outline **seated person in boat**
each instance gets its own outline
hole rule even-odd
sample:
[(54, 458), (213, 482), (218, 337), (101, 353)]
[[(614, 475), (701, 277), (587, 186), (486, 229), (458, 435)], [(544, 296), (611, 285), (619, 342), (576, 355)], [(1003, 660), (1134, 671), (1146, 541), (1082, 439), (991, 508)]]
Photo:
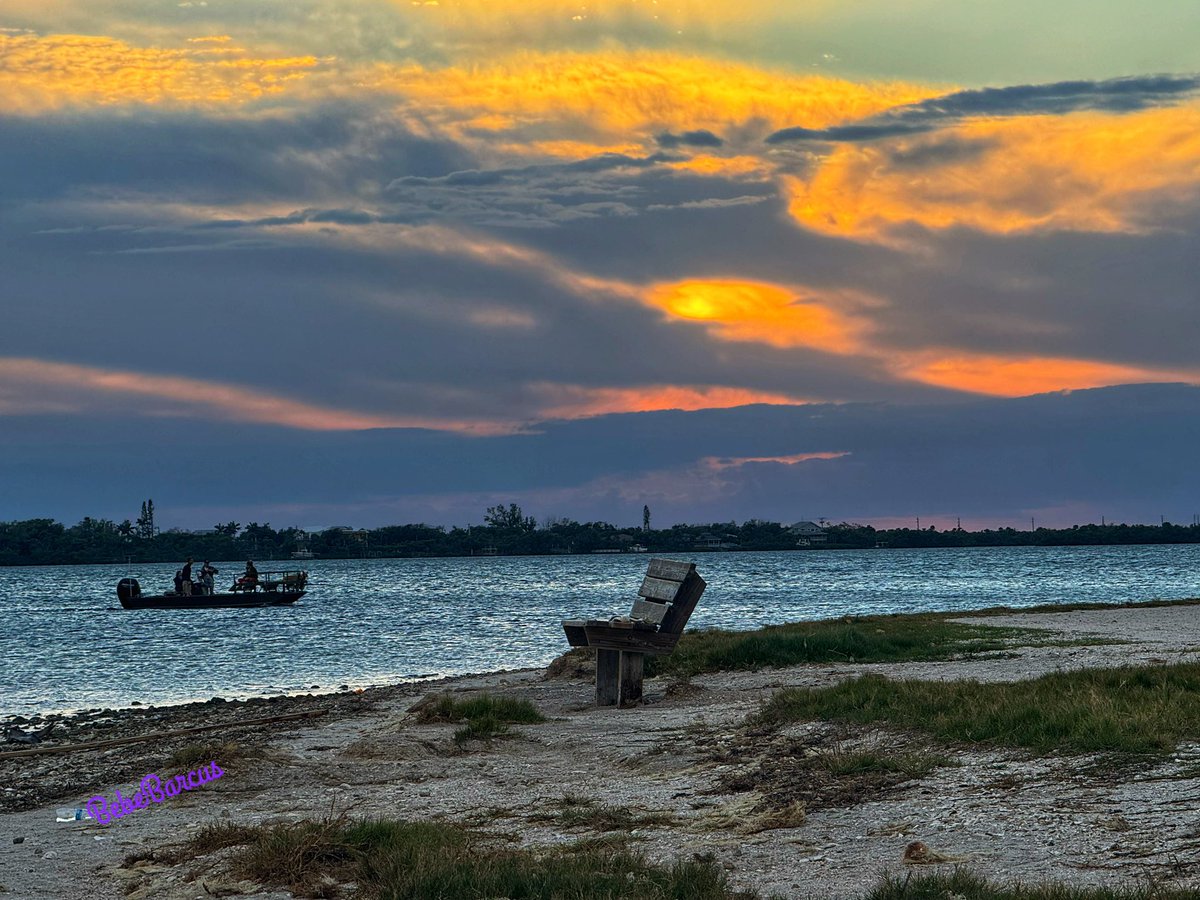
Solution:
[(253, 591), (256, 587), (258, 583), (258, 572), (252, 561), (248, 559), (244, 575), (238, 579), (234, 589), (241, 591)]

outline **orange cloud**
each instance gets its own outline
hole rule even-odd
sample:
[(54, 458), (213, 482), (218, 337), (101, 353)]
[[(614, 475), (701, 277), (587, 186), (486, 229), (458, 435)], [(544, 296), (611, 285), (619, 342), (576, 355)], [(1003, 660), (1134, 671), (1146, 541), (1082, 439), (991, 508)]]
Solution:
[(814, 460), (829, 460), (838, 459), (850, 455), (848, 451), (841, 452), (816, 452), (770, 457), (705, 457), (699, 462), (709, 468), (715, 470), (721, 470), (731, 468), (737, 468), (747, 464), (758, 463), (771, 463), (783, 465), (791, 465)]
[(594, 152), (629, 145), (631, 137), (648, 146), (660, 132), (708, 129), (718, 133), (750, 125), (764, 132), (801, 122), (814, 129), (856, 120), (889, 108), (940, 94), (943, 90), (901, 83), (863, 84), (667, 52), (613, 50), (594, 53), (524, 53), (484, 65), (440, 68), (377, 66), (362, 79), (366, 86), (399, 94), (409, 102), (400, 112), (412, 118), (411, 126), (444, 131), (460, 139), (478, 138), (476, 133), (527, 129), (548, 148), (557, 140), (569, 141), (563, 148), (574, 157), (589, 145)]
[(1014, 397), (1054, 391), (1092, 388), (1119, 384), (1177, 382), (1200, 384), (1200, 370), (1158, 370), (1086, 360), (1064, 358), (1014, 357), (958, 354), (939, 357), (929, 356), (896, 365), (897, 374), (916, 381), (947, 388), (988, 395)]
[[(785, 177), (791, 215), (806, 228), (839, 236), (870, 239), (885, 238), (892, 227), (912, 222), (936, 230), (960, 225), (997, 234), (1059, 229), (1104, 232), (1141, 230), (1158, 224), (1163, 209), (1200, 192), (1200, 105), (1190, 104), (1121, 115), (1094, 113), (971, 121), (929, 136), (838, 147), (821, 162), (812, 177)], [(910, 160), (922, 150), (939, 146), (974, 148), (972, 153), (948, 156), (944, 161), (914, 166)]]
[(68, 35), (0, 34), (0, 113), (34, 114), (70, 106), (116, 105), (125, 103), (207, 105), (249, 102), (283, 90), (290, 82), (302, 78), (320, 63), (315, 57), (255, 58), (225, 46), (221, 38), (204, 38), (188, 49), (143, 48), (107, 37)]
[(361, 430), (381, 428), (425, 428), (483, 434), (512, 432), (513, 426), (482, 422), (371, 414), (318, 406), (259, 391), (218, 382), (11, 357), (0, 359), (0, 414), (76, 411), (96, 408), (96, 395), (147, 401), (135, 410), (143, 414), (158, 416), (196, 416), (231, 421), (280, 426), (313, 431)]
[(812, 296), (804, 296), (775, 285), (746, 281), (702, 281), (698, 280), (657, 286), (650, 291), (646, 301), (675, 318), (705, 323), (719, 339), (734, 341), (756, 341), (779, 347), (809, 347), (832, 353), (851, 353), (862, 349), (861, 337), (866, 324), (835, 310), (827, 302)]
[(543, 383), (532, 386), (543, 399), (539, 415), (553, 419), (573, 419), (618, 413), (642, 412), (666, 410), (692, 410), (733, 407), (760, 403), (780, 405), (801, 405), (809, 401), (788, 395), (737, 388), (718, 386), (647, 385), (630, 388), (594, 388), (569, 385)]

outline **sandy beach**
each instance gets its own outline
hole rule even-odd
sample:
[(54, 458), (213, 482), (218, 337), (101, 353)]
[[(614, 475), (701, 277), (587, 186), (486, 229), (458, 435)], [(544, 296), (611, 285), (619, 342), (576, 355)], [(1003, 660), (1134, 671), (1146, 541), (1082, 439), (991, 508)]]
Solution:
[[(351, 816), (451, 820), (500, 833), (521, 846), (546, 847), (587, 836), (587, 828), (565, 825), (556, 814), (567, 803), (591, 800), (659, 820), (629, 829), (635, 846), (656, 862), (712, 853), (736, 886), (791, 897), (859, 897), (886, 871), (902, 871), (905, 847), (920, 840), (939, 858), (992, 878), (1130, 885), (1151, 878), (1174, 886), (1200, 888), (1200, 746), (1187, 745), (1152, 769), (1119, 773), (1096, 769), (1089, 758), (959, 746), (938, 748), (954, 761), (923, 778), (820, 784), (791, 777), (781, 762), (830, 748), (909, 749), (923, 740), (905, 732), (810, 722), (767, 733), (745, 720), (779, 687), (828, 685), (864, 672), (933, 680), (1013, 681), (1065, 669), (1197, 660), (1200, 605), (1004, 615), (963, 621), (1044, 630), (1072, 644), (1028, 646), (942, 662), (826, 665), (700, 675), (685, 683), (651, 678), (645, 704), (631, 709), (595, 708), (587, 673), (522, 670), (321, 696), (113, 711), (62, 719), (40, 747), (114, 739), (216, 724), (224, 728), (89, 751), (0, 759), (0, 886), (13, 898), (191, 898), (218, 895), (269, 898), (292, 896), (228, 877), (218, 855), (173, 866), (150, 859), (124, 865), (126, 855), (182, 841), (209, 822), (287, 822), (347, 811)], [(481, 690), (530, 700), (548, 721), (519, 727), (505, 739), (458, 750), (449, 724), (419, 724), (408, 712), (423, 697), (443, 690), (462, 697)], [(189, 768), (171, 760), (210, 749), (226, 774), (220, 780), (107, 824), (55, 822), (55, 808), (82, 806), (92, 794), (132, 793), (147, 772), (173, 776)], [(298, 714), (310, 716), (237, 728), (237, 722)], [(45, 728), (49, 721), (20, 723), (20, 728)]]

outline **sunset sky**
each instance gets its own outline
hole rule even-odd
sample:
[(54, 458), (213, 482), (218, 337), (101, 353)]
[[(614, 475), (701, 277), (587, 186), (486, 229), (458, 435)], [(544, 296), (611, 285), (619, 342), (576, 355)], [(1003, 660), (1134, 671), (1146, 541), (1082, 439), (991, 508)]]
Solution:
[(207, 527), (230, 518), (284, 525), (474, 524), (494, 502), (518, 502), (534, 516), (639, 523), (646, 503), (658, 524), (756, 518), (1021, 527), (1107, 520), (1192, 522), (1200, 495), (1200, 5), (1172, 0), (978, 0), (182, 0), (4, 0), (0, 23), (0, 518), (131, 518), (153, 497), (161, 526)]

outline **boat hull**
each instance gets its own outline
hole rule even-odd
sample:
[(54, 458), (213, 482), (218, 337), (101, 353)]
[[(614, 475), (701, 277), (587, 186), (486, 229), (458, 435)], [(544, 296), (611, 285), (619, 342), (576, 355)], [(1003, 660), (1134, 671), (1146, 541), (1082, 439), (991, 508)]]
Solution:
[(119, 596), (121, 606), (126, 609), (183, 609), (187, 610), (213, 608), (253, 608), (290, 605), (302, 597), (306, 591), (250, 591), (242, 592), (184, 595), (140, 595), (136, 597)]

